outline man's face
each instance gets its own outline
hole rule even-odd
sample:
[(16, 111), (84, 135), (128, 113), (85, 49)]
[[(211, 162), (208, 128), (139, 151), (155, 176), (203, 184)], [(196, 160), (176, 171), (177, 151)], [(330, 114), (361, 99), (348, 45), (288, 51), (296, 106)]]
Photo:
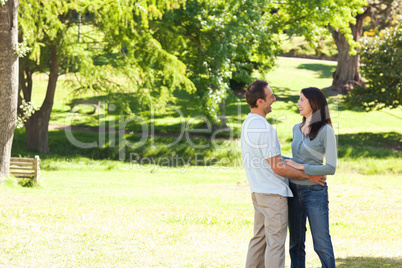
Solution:
[(265, 89), (266, 97), (261, 103), (264, 113), (267, 114), (271, 112), (272, 111), (272, 107), (271, 106), (274, 101), (276, 101), (276, 98), (272, 91), (270, 87), (267, 86)]

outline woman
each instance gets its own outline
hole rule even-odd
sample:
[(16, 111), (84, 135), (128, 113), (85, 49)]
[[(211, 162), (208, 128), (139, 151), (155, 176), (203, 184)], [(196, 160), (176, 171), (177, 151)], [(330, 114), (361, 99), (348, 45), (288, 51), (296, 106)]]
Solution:
[[(310, 175), (333, 175), (336, 169), (337, 153), (335, 136), (332, 127), (326, 98), (322, 91), (317, 88), (311, 87), (302, 89), (299, 101), (297, 105), (303, 118), (302, 123), (296, 124), (293, 128), (293, 140), (291, 145), (293, 156), (293, 160), (285, 160), (285, 163)], [(289, 210), (290, 251), (291, 263), (291, 268), (296, 268), (305, 267), (305, 252), (306, 218), (308, 218), (313, 240), (314, 248), (320, 259), (323, 267), (335, 268), (335, 259), (329, 229), (328, 189), (326, 182), (324, 186), (316, 184), (307, 179), (301, 180), (291, 180), (289, 184), (294, 196), (293, 198), (288, 198)], [(325, 165), (322, 163), (325, 155)]]

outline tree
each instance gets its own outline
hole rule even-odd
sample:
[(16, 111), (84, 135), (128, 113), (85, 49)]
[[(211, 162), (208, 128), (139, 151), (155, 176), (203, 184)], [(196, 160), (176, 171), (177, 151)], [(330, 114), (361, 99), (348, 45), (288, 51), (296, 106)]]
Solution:
[(48, 67), (49, 78), (45, 98), (39, 110), (25, 123), (28, 149), (35, 149), (41, 152), (48, 153), (48, 124), (53, 106), (55, 92), (58, 79), (61, 73), (60, 67), (66, 48), (72, 42), (68, 39), (69, 21), (70, 17), (68, 13), (70, 7), (69, 3), (52, 1), (44, 4), (39, 1), (21, 1), (20, 14), (20, 18), (21, 30), (20, 35), (28, 39), (29, 44), (33, 49), (29, 56), (32, 61), (28, 59), (24, 60), (21, 65), (20, 78), (22, 94), (22, 98), (27, 102), (31, 102), (32, 86), (32, 76), (35, 71), (42, 71)]
[(226, 127), (224, 110), (225, 99), (231, 92), (229, 87), (232, 80), (244, 85), (252, 81), (252, 73), (256, 68), (264, 73), (274, 66), (274, 58), (280, 41), (274, 36), (276, 25), (271, 21), (275, 18), (269, 12), (269, 1), (254, 1), (250, 0), (240, 1), (208, 1), (188, 0), (181, 8), (165, 13), (160, 21), (155, 21), (151, 25), (155, 32), (155, 36), (167, 51), (178, 56), (187, 66), (187, 74), (197, 89), (193, 104), (200, 106), (204, 114), (213, 127)]
[(366, 87), (356, 87), (349, 95), (345, 102), (351, 107), (360, 107), (364, 108), (368, 111), (376, 109), (392, 108), (396, 108), (400, 106), (402, 102), (402, 48), (402, 30), (401, 21), (395, 26), (384, 29), (379, 35), (373, 38), (367, 37), (363, 39), (363, 47), (361, 52), (361, 56), (364, 64), (361, 68), (365, 78), (367, 80)]
[(6, 2), (3, 0), (0, 3), (0, 46), (2, 50), (0, 54), (0, 179), (5, 179), (9, 173), (11, 150), (15, 126), (16, 122), (17, 108), (18, 78), (18, 58), (17, 54), (18, 44), (18, 0), (9, 0)]
[[(83, 90), (102, 90), (106, 92), (111, 92), (117, 90), (127, 90), (137, 94), (145, 100), (153, 101), (163, 99), (179, 86), (191, 91), (195, 87), (185, 76), (185, 66), (174, 56), (163, 50), (160, 45), (152, 36), (149, 30), (149, 21), (161, 16), (165, 9), (169, 10), (179, 4), (182, 0), (167, 0), (155, 2), (151, 0), (138, 3), (134, 1), (91, 1), (87, 0), (75, 1), (51, 1), (22, 0), (20, 9), (21, 35), (25, 37), (32, 48), (29, 58), (21, 66), (20, 75), (22, 98), (29, 103), (32, 92), (32, 73), (37, 72), (48, 72), (49, 77), (46, 96), (39, 110), (26, 122), (27, 144), (28, 149), (34, 149), (45, 153), (49, 153), (48, 140), (48, 126), (59, 76), (68, 73), (77, 73), (77, 81), (76, 86)], [(87, 33), (80, 33), (80, 43), (78, 43), (77, 14), (84, 14), (83, 18), (87, 28)], [(117, 76), (128, 82), (122, 84), (118, 84), (112, 80)]]
[[(243, 84), (248, 84), (252, 79), (252, 71), (257, 68), (265, 74), (274, 64), (276, 52), (281, 43), (275, 37), (276, 33), (287, 31), (302, 33), (313, 43), (324, 34), (329, 34), (328, 23), (336, 28), (352, 48), (357, 44), (353, 40), (352, 31), (348, 26), (355, 21), (354, 16), (361, 11), (366, 0), (351, 0), (335, 1), (331, 0), (309, 1), (199, 1), (187, 1), (184, 7), (165, 14), (161, 22), (156, 29), (156, 35), (160, 32), (159, 37), (168, 51), (176, 52), (179, 58), (187, 65), (189, 78), (193, 81), (197, 89), (198, 103), (202, 103), (203, 111), (212, 122), (218, 122), (219, 103), (224, 100), (228, 93), (229, 83), (231, 79)], [(170, 32), (174, 33), (165, 38), (160, 37)]]
[[(329, 28), (335, 41), (338, 51), (337, 68), (333, 75), (333, 81), (332, 86), (328, 89), (344, 94), (352, 90), (357, 86), (364, 87), (365, 85), (360, 73), (360, 54), (353, 50), (343, 32), (330, 24)], [(399, 1), (391, 0), (369, 0), (366, 6), (363, 7), (363, 12), (355, 15), (355, 22), (348, 24), (353, 37), (353, 41), (359, 42), (363, 34), (363, 25), (365, 18), (370, 18), (374, 25), (378, 25), (380, 28), (388, 25), (397, 9)]]

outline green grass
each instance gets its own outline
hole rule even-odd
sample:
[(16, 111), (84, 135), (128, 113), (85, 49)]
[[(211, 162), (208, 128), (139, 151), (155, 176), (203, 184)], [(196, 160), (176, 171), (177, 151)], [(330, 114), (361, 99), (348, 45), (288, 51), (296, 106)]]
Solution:
[[(249, 239), (252, 235), (253, 213), (249, 191), (242, 168), (206, 167), (183, 167), (175, 168), (131, 165), (127, 163), (112, 161), (59, 161), (54, 163), (58, 170), (43, 171), (43, 179), (40, 187), (31, 189), (14, 186), (0, 187), (0, 195), (2, 206), (0, 210), (0, 266), (65, 267), (89, 266), (146, 267), (243, 267)], [(401, 230), (401, 195), (402, 181), (394, 176), (367, 176), (342, 172), (330, 178), (331, 233), (339, 267), (383, 267), (388, 264), (392, 267), (401, 267)], [(310, 235), (307, 242), (307, 267), (320, 267), (318, 258), (312, 250)]]
[[(0, 266), (11, 267), (110, 267), (244, 267), (248, 242), (252, 235), (253, 213), (249, 190), (241, 163), (238, 137), (241, 124), (249, 110), (244, 98), (234, 99), (225, 107), (229, 125), (233, 131), (233, 138), (213, 140), (209, 135), (190, 134), (189, 139), (177, 137), (182, 129), (181, 120), (176, 108), (183, 112), (184, 124), (193, 129), (205, 128), (202, 120), (194, 118), (200, 114), (191, 103), (186, 93), (178, 92), (176, 103), (163, 112), (152, 113), (139, 107), (130, 107), (133, 112), (145, 122), (149, 131), (153, 122), (156, 136), (148, 139), (140, 146), (140, 125), (129, 121), (127, 129), (135, 132), (123, 135), (134, 146), (125, 148), (125, 161), (116, 161), (121, 155), (118, 146), (119, 133), (102, 134), (80, 131), (71, 133), (77, 141), (89, 143), (96, 141), (99, 145), (88, 149), (78, 148), (69, 142), (63, 130), (49, 131), (51, 155), (40, 154), (42, 174), (39, 188), (20, 187), (15, 179), (9, 179), (0, 189)], [(336, 175), (328, 177), (330, 200), (330, 226), (338, 267), (402, 267), (402, 240), (401, 210), (402, 204), (401, 123), (402, 109), (369, 112), (345, 109), (341, 97), (329, 97), (330, 110), (338, 140), (338, 166)], [(277, 130), (284, 155), (290, 155), (291, 127), (301, 120), (296, 107), (300, 89), (311, 86), (326, 87), (330, 85), (335, 63), (281, 58), (276, 69), (264, 75), (278, 98), (268, 119)], [(86, 94), (74, 96), (63, 82), (56, 92), (55, 104), (50, 124), (70, 124), (69, 103), (74, 99), (107, 99), (101, 94), (94, 95)], [(39, 154), (25, 150), (26, 139), (24, 130), (18, 130), (15, 134), (12, 155), (25, 157)], [(99, 127), (99, 115), (89, 115), (90, 108), (83, 108), (73, 123)], [(34, 87), (34, 101), (40, 103), (46, 89), (45, 76), (36, 76)], [(313, 249), (310, 234), (307, 240), (307, 267), (320, 267), (320, 263)], [(118, 125), (119, 114), (100, 113), (101, 122), (109, 128), (111, 121)], [(133, 159), (144, 165), (129, 162), (131, 152), (135, 154)]]

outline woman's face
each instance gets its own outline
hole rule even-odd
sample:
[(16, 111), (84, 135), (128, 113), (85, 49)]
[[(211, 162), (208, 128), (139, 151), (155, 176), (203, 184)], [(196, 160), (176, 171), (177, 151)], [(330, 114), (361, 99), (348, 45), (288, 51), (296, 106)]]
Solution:
[(297, 104), (298, 107), (300, 112), (300, 115), (306, 117), (306, 118), (310, 116), (311, 116), (313, 111), (311, 107), (308, 99), (301, 93), (299, 101)]

